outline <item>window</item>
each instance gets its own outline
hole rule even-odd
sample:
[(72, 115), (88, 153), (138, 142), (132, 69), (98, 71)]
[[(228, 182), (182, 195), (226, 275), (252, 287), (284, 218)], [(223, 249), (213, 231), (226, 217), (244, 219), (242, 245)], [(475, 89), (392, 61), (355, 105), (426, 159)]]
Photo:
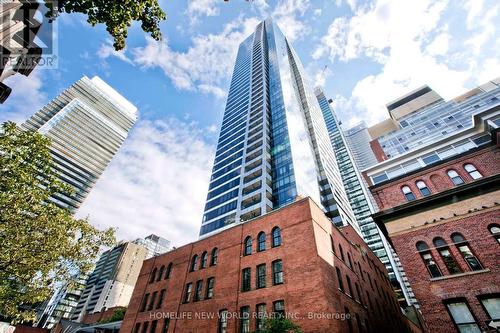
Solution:
[(422, 195), (423, 196), (427, 196), (431, 194), (431, 192), (424, 181), (418, 181), (417, 180), (416, 185)]
[(135, 327), (133, 331), (133, 333), (139, 333), (140, 327), (140, 323), (136, 323)]
[(362, 298), (362, 294), (361, 296), (360, 289), (358, 283), (355, 282), (355, 287), (357, 295), (357, 300), (361, 303), (363, 303)]
[(275, 260), (277, 261), (273, 261), (272, 265), (273, 277), (273, 285), (282, 284), (283, 282), (283, 275), (282, 260)]
[(194, 255), (192, 258), (190, 268), (191, 273), (192, 271), (196, 271), (197, 270), (198, 256), (199, 255)]
[(349, 276), (347, 275), (346, 274), (346, 279), (348, 287), (349, 293), (350, 296), (354, 298), (354, 294), (353, 294), (351, 281)]
[(417, 252), (418, 251), (419, 252), (422, 259), (429, 273), (433, 278), (442, 276), (442, 274), (432, 255), (428, 246), (425, 242), (421, 241), (420, 241), (416, 243)]
[(252, 238), (249, 236), (245, 238), (244, 245), (244, 256), (252, 254)]
[(248, 305), (240, 308), (240, 332), (243, 333), (249, 333), (250, 331), (250, 313)]
[(153, 322), (152, 320), (152, 324), (150, 329), (150, 333), (155, 333), (157, 326), (157, 322), (159, 321), (155, 320)]
[(149, 322), (144, 322), (143, 325), (142, 329), (142, 333), (147, 333), (148, 328), (149, 324)]
[(272, 243), (272, 247), (275, 247), (280, 246), (282, 241), (281, 236), (281, 232), (279, 227), (275, 227), (274, 229), (273, 227), (272, 234), (273, 239)]
[(167, 269), (165, 275), (165, 279), (169, 279), (171, 275), (173, 265), (174, 264), (170, 263), (169, 264), (167, 267)]
[(225, 309), (219, 311), (219, 316), (218, 329), (218, 333), (227, 333), (228, 319), (228, 311)]
[(262, 288), (266, 287), (266, 265), (264, 264), (262, 264), (257, 266), (257, 283), (256, 281), (257, 288)]
[(330, 234), (330, 239), (331, 251), (335, 254), (336, 254), (334, 242), (333, 238)]
[(346, 319), (348, 326), (348, 331), (349, 333), (353, 333), (352, 319), (350, 315), (349, 309), (346, 307), (345, 306), (344, 310), (346, 318)]
[(149, 293), (145, 295), (141, 306), (140, 311), (141, 312), (145, 311), (147, 306), (150, 294)]
[(149, 283), (151, 283), (155, 282), (156, 275), (157, 269), (158, 268), (154, 268), (151, 274), (150, 278)]
[(482, 175), (476, 168), (473, 164), (466, 164), (465, 163), (464, 168), (474, 180), (481, 178), (482, 178)]
[(156, 298), (158, 293), (155, 291), (152, 295), (148, 308), (148, 311), (153, 310), (155, 303)]
[(353, 267), (351, 257), (349, 252), (347, 253), (348, 257), (348, 260), (349, 268), (353, 269)]
[(409, 186), (403, 186), (401, 189), (407, 201), (411, 201), (416, 199), (415, 195), (414, 195)]
[(160, 281), (163, 276), (164, 271), (165, 267), (165, 266), (162, 265), (160, 268), (156, 281)]
[(345, 261), (345, 258), (343, 249), (341, 245), (339, 243), (339, 249), (341, 256), (342, 261), (346, 262)]
[(453, 301), (455, 302), (450, 302), (446, 305), (452, 319), (460, 332), (473, 333), (480, 333), (481, 331), (472, 314), (469, 307), (465, 301)]
[(184, 301), (184, 303), (189, 303), (191, 299), (192, 287), (192, 283), (188, 283), (185, 288)]
[(265, 250), (266, 248), (266, 236), (264, 232), (260, 232), (258, 235), (258, 242), (257, 251), (260, 252)]
[(283, 317), (285, 314), (285, 309), (284, 302), (283, 300), (280, 300), (273, 302), (273, 311), (277, 318), (278, 317)]
[(200, 269), (206, 268), (207, 267), (208, 253), (205, 251), (204, 251), (201, 256)]
[(197, 281), (196, 284), (194, 297), (194, 301), (198, 301), (201, 300), (202, 296), (203, 281), (201, 280)]
[(244, 268), (242, 271), (242, 291), (249, 291), (251, 288), (251, 268)]
[(467, 242), (463, 236), (459, 233), (454, 233), (450, 236), (452, 240), (471, 270), (476, 271), (483, 269), (482, 265), (477, 258), (472, 252)]
[(170, 322), (170, 319), (169, 318), (165, 318), (162, 329), (162, 332), (160, 333), (167, 333), (168, 331), (169, 326)]
[(164, 289), (163, 288), (160, 292), (160, 294), (156, 308), (158, 309), (161, 308), (163, 302), (165, 297), (166, 290)]
[(450, 274), (454, 274), (463, 272), (462, 271), (461, 269), (458, 265), (455, 259), (451, 253), (444, 240), (445, 239), (439, 238), (441, 237), (438, 237), (434, 238), (433, 243), (437, 249)]
[(496, 238), (497, 242), (500, 243), (500, 226), (497, 224), (490, 224), (488, 227), (488, 229), (492, 235)]
[(454, 185), (460, 185), (464, 183), (463, 179), (462, 179), (456, 171), (452, 169), (453, 170), (448, 170), (447, 173), (449, 177), (452, 181)]
[(215, 279), (214, 277), (211, 277), (207, 279), (207, 282), (206, 297), (204, 298), (208, 299), (212, 299), (213, 297), (213, 291), (214, 287)]
[(257, 312), (256, 319), (256, 330), (257, 332), (261, 332), (264, 328), (264, 320), (266, 317), (266, 303), (256, 304), (256, 314)]
[(344, 292), (344, 288), (343, 284), (342, 275), (340, 270), (337, 266), (336, 268), (336, 272), (339, 286), (338, 288), (343, 292)]
[(480, 299), (481, 303), (489, 316), (491, 319), (497, 322), (500, 321), (500, 295), (498, 294), (493, 294), (495, 295), (491, 295), (481, 296)]
[(217, 264), (218, 258), (218, 249), (216, 248), (215, 247), (212, 251), (211, 256), (211, 260), (210, 264), (211, 266), (215, 266)]

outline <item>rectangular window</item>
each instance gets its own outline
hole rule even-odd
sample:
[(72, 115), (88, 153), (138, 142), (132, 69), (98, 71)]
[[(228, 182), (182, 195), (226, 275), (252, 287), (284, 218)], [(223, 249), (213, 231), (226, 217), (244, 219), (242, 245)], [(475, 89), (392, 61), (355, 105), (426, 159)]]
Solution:
[(432, 253), (422, 253), (421, 255), (425, 265), (431, 276), (432, 277), (438, 277), (442, 276), (442, 275), (438, 266), (434, 260), (431, 254)]
[(149, 322), (144, 322), (143, 325), (142, 329), (142, 333), (146, 333), (148, 332)]
[(266, 265), (264, 264), (262, 264), (257, 266), (257, 288), (262, 288), (266, 287)]
[(228, 319), (228, 311), (226, 310), (220, 310), (219, 312), (219, 316), (218, 321), (219, 319), (218, 326), (218, 333), (227, 333)]
[(343, 291), (344, 291), (344, 289), (342, 277), (340, 269), (337, 267), (336, 266), (336, 271), (339, 287), (340, 290)]
[(150, 333), (154, 333), (156, 332), (157, 324), (157, 322), (159, 321), (156, 320), (152, 321), (152, 324), (150, 329)]
[(247, 291), (251, 290), (251, 268), (244, 268), (242, 271), (242, 291)]
[(169, 326), (170, 322), (170, 319), (169, 318), (165, 318), (162, 329), (162, 333), (167, 333), (168, 331)]
[(457, 301), (453, 302), (447, 303), (447, 307), (452, 318), (452, 319), (458, 328), (460, 332), (469, 333), (480, 333), (481, 331), (472, 314), (470, 311), (469, 307), (466, 302), (462, 301)]
[(155, 291), (152, 295), (148, 308), (148, 311), (152, 310), (154, 307), (156, 298), (158, 293)]
[(213, 298), (213, 292), (215, 280), (215, 278), (213, 277), (207, 279), (207, 284), (206, 297), (204, 298), (209, 299)]
[(497, 294), (496, 296), (482, 296), (480, 300), (483, 306), (488, 314), (490, 318), (496, 322), (500, 321), (500, 296), (499, 298)]
[(192, 287), (192, 283), (188, 283), (185, 288), (184, 303), (189, 303), (191, 299)]
[(460, 267), (459, 267), (455, 259), (447, 248), (443, 248), (438, 250), (450, 274), (454, 274), (463, 272), (462, 271)]
[(283, 273), (282, 260), (277, 260), (272, 263), (273, 277), (273, 285), (282, 284), (283, 282)]
[(133, 333), (139, 333), (140, 329), (140, 323), (136, 323), (135, 327), (134, 328)]
[(161, 308), (163, 302), (165, 297), (166, 290), (164, 289), (163, 288), (160, 292), (160, 294), (156, 308), (158, 309)]
[(198, 301), (201, 300), (202, 296), (203, 281), (201, 280), (200, 280), (196, 282), (195, 293), (194, 297), (194, 301)]
[(279, 300), (274, 302), (273, 303), (273, 310), (274, 314), (278, 317), (284, 317), (285, 315), (285, 311), (284, 300)]
[(256, 309), (256, 314), (257, 312), (256, 319), (256, 330), (257, 332), (261, 332), (264, 328), (264, 320), (266, 316), (266, 304), (264, 303), (260, 304), (257, 304)]
[(141, 312), (145, 311), (147, 306), (150, 294), (149, 293), (145, 295), (141, 306), (140, 311)]
[(353, 294), (351, 281), (349, 276), (346, 275), (346, 279), (348, 287), (349, 293), (349, 295), (353, 298), (354, 298), (354, 294)]
[(482, 265), (473, 253), (467, 244), (462, 244), (464, 245), (459, 245), (457, 246), (464, 259), (465, 260), (472, 271), (477, 271), (483, 269)]
[(250, 331), (250, 313), (248, 305), (240, 308), (240, 332), (243, 333), (249, 333)]

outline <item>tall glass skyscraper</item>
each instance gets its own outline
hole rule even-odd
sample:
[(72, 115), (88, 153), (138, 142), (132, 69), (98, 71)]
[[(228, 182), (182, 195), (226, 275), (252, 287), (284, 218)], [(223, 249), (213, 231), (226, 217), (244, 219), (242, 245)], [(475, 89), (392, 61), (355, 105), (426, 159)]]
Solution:
[(336, 159), (347, 196), (364, 239), (367, 244), (374, 253), (385, 265), (392, 283), (398, 296), (399, 301), (409, 303), (411, 291), (406, 286), (396, 266), (396, 262), (392, 256), (390, 247), (371, 216), (375, 211), (370, 199), (370, 195), (366, 188), (355, 162), (353, 155), (348, 147), (346, 138), (342, 130), (337, 116), (321, 88), (316, 88), (315, 93), (322, 111), (329, 135), (334, 151)]
[(309, 196), (323, 208), (327, 216), (337, 225), (351, 224), (358, 229), (343, 186), (321, 110), (298, 57), (287, 39), (270, 18), (257, 25), (255, 32), (240, 44), (231, 82), (214, 162), (200, 234), (204, 236), (221, 230), (229, 226), (261, 215), (292, 202), (299, 196)]
[(74, 213), (80, 206), (126, 138), (130, 129), (137, 119), (137, 108), (97, 76), (90, 79), (84, 76), (28, 119), (22, 126), (24, 130), (35, 130), (51, 139), (51, 151), (56, 170), (59, 174), (62, 181), (74, 188), (74, 194), (60, 193), (51, 198), (56, 205), (68, 209)]

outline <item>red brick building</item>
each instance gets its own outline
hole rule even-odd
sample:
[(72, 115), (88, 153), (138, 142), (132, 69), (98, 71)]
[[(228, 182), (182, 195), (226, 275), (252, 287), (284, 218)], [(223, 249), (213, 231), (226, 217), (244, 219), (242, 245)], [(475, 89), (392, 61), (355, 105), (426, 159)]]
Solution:
[(396, 301), (384, 266), (365, 244), (357, 233), (350, 227), (336, 228), (313, 201), (306, 198), (263, 216), (236, 226), (214, 235), (145, 261), (121, 327), (121, 333), (220, 332), (254, 332), (260, 326), (259, 313), (280, 313), (286, 315), (306, 332), (419, 332), (418, 328), (403, 316)]
[[(478, 136), (472, 128), (466, 135), (453, 137), (382, 163), (364, 172), (380, 211), (372, 217), (388, 237), (399, 257), (420, 307), (426, 329), (430, 332), (497, 332), (490, 325), (500, 324), (500, 153), (498, 145), (498, 130), (487, 131)], [(472, 142), (482, 142), (478, 147), (472, 148)], [(373, 179), (381, 179), (383, 174), (387, 179), (377, 183)], [(478, 126), (484, 130), (489, 126)], [(484, 145), (486, 137), (491, 139)]]

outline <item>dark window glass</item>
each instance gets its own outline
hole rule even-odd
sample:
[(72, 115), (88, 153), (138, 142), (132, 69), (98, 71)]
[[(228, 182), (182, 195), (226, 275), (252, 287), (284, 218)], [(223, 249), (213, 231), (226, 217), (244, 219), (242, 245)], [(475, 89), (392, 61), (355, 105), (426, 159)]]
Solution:
[(282, 262), (281, 260), (277, 260), (272, 263), (273, 277), (273, 285), (282, 284), (283, 282), (283, 271)]
[(141, 312), (145, 311), (147, 306), (150, 294), (149, 293), (144, 296), (143, 301), (141, 306), (140, 311)]
[(363, 303), (362, 298), (362, 294), (361, 296), (360, 289), (358, 283), (355, 282), (355, 287), (357, 295), (357, 300), (361, 303)]
[(354, 298), (354, 294), (353, 294), (351, 281), (349, 276), (346, 275), (346, 279), (348, 287), (349, 293), (350, 296)]
[(260, 232), (258, 235), (258, 245), (257, 250), (258, 252), (263, 251), (266, 249), (266, 236), (264, 232)]
[(458, 233), (454, 233), (456, 234), (452, 234), (452, 239), (454, 242), (457, 248), (468, 265), (471, 270), (474, 271), (482, 270), (483, 268), (477, 257), (474, 254), (470, 248), (464, 237), (460, 234)]
[(285, 307), (284, 302), (283, 300), (280, 300), (273, 302), (273, 310), (274, 314), (278, 317), (283, 317), (285, 314)]
[(191, 299), (192, 287), (192, 283), (188, 283), (185, 288), (184, 303), (189, 303)]
[(148, 311), (152, 310), (154, 308), (155, 302), (158, 292), (156, 291), (154, 292), (153, 293), (148, 307)]
[(169, 279), (171, 275), (173, 264), (171, 263), (169, 263), (168, 267), (167, 265), (167, 270), (165, 274), (165, 279)]
[(257, 288), (262, 288), (266, 287), (266, 265), (264, 264), (262, 264), (257, 266)]
[(240, 332), (243, 333), (249, 333), (250, 331), (250, 313), (248, 305), (240, 308)]
[(480, 300), (487, 313), (491, 320), (493, 320), (497, 322), (500, 320), (500, 297), (498, 297), (498, 294), (494, 294), (496, 295), (491, 295), (481, 296)]
[(160, 281), (162, 279), (165, 267), (166, 266), (161, 266), (159, 270), (158, 275), (156, 281)]
[(245, 238), (244, 245), (244, 255), (248, 255), (252, 254), (252, 238), (249, 236)]
[(133, 333), (139, 333), (140, 327), (140, 323), (136, 323), (135, 327), (134, 328)]
[(262, 332), (264, 328), (264, 320), (266, 317), (266, 304), (264, 303), (260, 304), (257, 304), (256, 309), (256, 331), (258, 332)]
[(168, 331), (169, 326), (170, 322), (170, 319), (169, 318), (165, 318), (164, 323), (163, 321), (162, 333), (167, 333)]
[(340, 270), (337, 266), (336, 268), (337, 278), (338, 279), (339, 289), (342, 291), (344, 291), (343, 281), (342, 279), (342, 275)]
[(416, 184), (420, 192), (423, 196), (427, 196), (431, 194), (430, 190), (429, 189), (424, 181), (417, 181)]
[(498, 243), (500, 243), (500, 225), (496, 224), (490, 224), (488, 227), (489, 232), (494, 236)]
[(348, 326), (349, 333), (353, 333), (352, 319), (350, 315), (349, 309), (345, 307), (344, 310), (346, 317), (346, 319)]
[(272, 245), (272, 247), (276, 247), (281, 245), (281, 232), (279, 227), (275, 227), (272, 231), (273, 240)]
[(165, 288), (164, 290), (163, 288), (160, 292), (160, 294), (156, 308), (158, 309), (161, 308), (162, 304), (164, 301), (165, 296), (166, 292)]
[(213, 292), (215, 280), (215, 278), (213, 277), (207, 279), (207, 286), (206, 295), (206, 299), (210, 299), (213, 298)]
[(150, 278), (149, 283), (151, 283), (155, 282), (157, 270), (157, 268), (154, 268), (151, 274)]
[(194, 255), (192, 258), (191, 262), (190, 271), (196, 271), (197, 269), (198, 259), (198, 255)]
[(333, 237), (330, 235), (331, 250), (334, 254), (336, 253), (335, 248)]
[(346, 262), (345, 261), (345, 259), (343, 249), (341, 245), (339, 243), (339, 249), (341, 256), (342, 261)]
[(159, 321), (155, 320), (153, 322), (152, 320), (152, 324), (150, 329), (150, 333), (155, 333), (157, 326), (157, 322)]
[(205, 251), (202, 253), (200, 265), (200, 269), (206, 268), (207, 264), (208, 257), (208, 253)]
[(201, 280), (197, 281), (196, 284), (194, 297), (194, 301), (198, 301), (201, 300), (202, 296), (203, 281)]
[(244, 268), (242, 271), (242, 291), (249, 291), (251, 288), (251, 268)]
[(144, 322), (143, 325), (142, 329), (142, 333), (146, 333), (148, 332), (149, 322)]
[(455, 259), (448, 248), (439, 248), (438, 251), (450, 274), (454, 274), (463, 272), (462, 271), (460, 267), (459, 267)]
[(416, 199), (415, 195), (414, 195), (409, 186), (403, 186), (401, 189), (407, 201), (411, 201)]
[(220, 311), (219, 312), (218, 333), (227, 333), (228, 319), (228, 311), (226, 310), (222, 310)]
[(349, 252), (347, 253), (348, 257), (348, 263), (350, 268), (353, 269), (353, 267), (351, 257)]

